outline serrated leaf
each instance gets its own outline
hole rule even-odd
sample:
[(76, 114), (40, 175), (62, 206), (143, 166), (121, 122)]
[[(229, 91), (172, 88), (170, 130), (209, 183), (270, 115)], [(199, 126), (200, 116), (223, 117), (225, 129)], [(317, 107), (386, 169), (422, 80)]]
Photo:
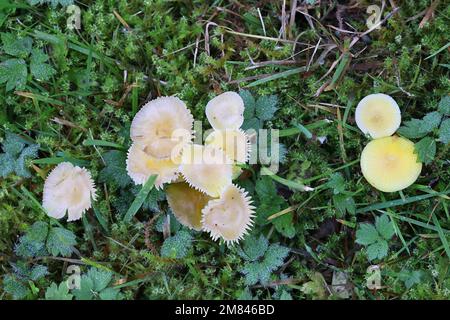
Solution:
[(73, 295), (69, 293), (69, 289), (67, 283), (65, 282), (60, 283), (59, 286), (55, 283), (53, 282), (47, 289), (45, 293), (45, 299), (48, 300), (72, 300), (73, 296)]
[(49, 252), (54, 256), (58, 256), (60, 255), (66, 257), (71, 255), (74, 251), (74, 247), (77, 243), (76, 240), (76, 236), (70, 231), (66, 229), (59, 227), (55, 227), (50, 230), (47, 240), (46, 247)]
[(405, 122), (403, 123), (406, 124), (398, 129), (398, 133), (407, 138), (411, 138), (412, 139), (416, 138), (420, 138), (426, 135), (426, 132), (422, 132), (421, 129), (422, 124), (422, 120), (417, 119), (413, 119)]
[(283, 215), (272, 220), (272, 222), (274, 225), (276, 230), (283, 236), (291, 239), (292, 238), (296, 235), (296, 232), (295, 227), (293, 221), (293, 214), (291, 211), (290, 213), (284, 214)]
[(439, 141), (445, 144), (448, 144), (450, 141), (450, 118), (445, 120), (441, 123), (441, 125), (439, 129)]
[(430, 137), (425, 137), (415, 144), (415, 148), (414, 152), (418, 155), (418, 160), (422, 163), (427, 164), (431, 163), (434, 159), (436, 152), (436, 143), (434, 139)]
[(12, 156), (18, 156), (26, 144), (22, 138), (18, 135), (10, 132), (7, 132), (5, 138), (5, 139), (2, 144), (2, 150), (6, 153)]
[(29, 277), (31, 280), (36, 281), (42, 278), (48, 274), (48, 269), (46, 266), (40, 265), (36, 265), (31, 269)]
[(32, 76), (38, 80), (45, 81), (51, 78), (56, 72), (54, 68), (49, 64), (45, 62), (48, 60), (48, 55), (38, 49), (33, 49), (30, 62), (30, 69)]
[(438, 110), (441, 114), (449, 116), (450, 114), (450, 96), (446, 95), (447, 96), (443, 96), (440, 101), (438, 106)]
[(94, 283), (92, 279), (86, 275), (82, 275), (80, 281), (80, 287), (81, 288), (72, 290), (73, 295), (74, 295), (77, 300), (92, 300), (94, 297)]
[(175, 235), (170, 237), (165, 240), (161, 248), (161, 256), (170, 258), (174, 258), (179, 259), (184, 258), (187, 254), (192, 245), (192, 238), (191, 234), (187, 231), (181, 230), (176, 233)]
[(32, 38), (28, 37), (18, 38), (17, 35), (10, 33), (1, 33), (1, 38), (3, 45), (2, 47), (5, 52), (6, 53), (12, 56), (22, 58), (26, 58), (31, 51), (32, 45)]
[(435, 111), (436, 112), (427, 113), (424, 117), (420, 128), (421, 132), (428, 133), (432, 131), (439, 126), (439, 124), (442, 118), (442, 116), (439, 112)]
[(393, 224), (390, 220), (388, 216), (385, 214), (381, 215), (383, 216), (377, 216), (375, 220), (375, 226), (379, 234), (386, 240), (390, 240), (394, 234), (395, 230)]
[(249, 119), (245, 119), (243, 124), (241, 128), (243, 130), (247, 130), (252, 129), (257, 131), (261, 129), (262, 129), (263, 125), (262, 120), (259, 119), (255, 117)]
[(112, 183), (121, 188), (123, 188), (127, 186), (131, 183), (131, 179), (128, 175), (126, 168), (126, 153), (116, 150), (105, 152), (102, 156), (106, 163), (106, 167), (101, 170), (99, 176), (99, 181), (103, 183)]
[(379, 238), (379, 236), (378, 232), (375, 227), (371, 224), (367, 223), (361, 223), (359, 228), (356, 233), (356, 240), (355, 242), (362, 245), (369, 245), (376, 242)]
[(12, 275), (6, 275), (3, 279), (3, 287), (4, 291), (11, 295), (13, 299), (17, 300), (25, 298), (26, 296), (30, 294), (30, 289), (26, 286), (16, 277)]
[(256, 102), (256, 117), (263, 121), (266, 121), (272, 119), (274, 115), (278, 108), (277, 107), (278, 100), (277, 96), (273, 95), (270, 95), (266, 96), (260, 96)]
[(330, 177), (329, 181), (326, 184), (327, 187), (333, 189), (333, 193), (336, 194), (343, 193), (341, 192), (345, 191), (345, 180), (341, 173), (333, 173)]
[(258, 238), (252, 236), (248, 236), (245, 240), (242, 247), (238, 249), (238, 254), (243, 258), (248, 261), (255, 261), (264, 255), (269, 245), (268, 240), (262, 235)]
[(109, 285), (112, 280), (113, 275), (112, 272), (105, 270), (100, 270), (96, 268), (90, 268), (86, 276), (90, 278), (92, 280), (93, 284), (93, 290), (97, 292), (99, 292), (103, 290)]
[(119, 289), (111, 288), (107, 288), (105, 289), (99, 293), (99, 296), (101, 300), (117, 300), (121, 299), (121, 295)]
[(368, 246), (366, 250), (367, 250), (368, 260), (372, 261), (376, 259), (380, 259), (384, 258), (387, 254), (388, 250), (388, 244), (385, 240), (381, 239), (379, 239), (379, 240), (372, 244)]
[(73, 0), (27, 0), (30, 5), (47, 4), (52, 4), (50, 5), (54, 8), (59, 5), (60, 5), (64, 7), (73, 4)]
[(356, 212), (356, 205), (354, 200), (353, 197), (345, 194), (338, 194), (333, 196), (333, 202), (338, 212), (340, 217), (344, 216), (347, 212), (354, 215)]
[(23, 89), (27, 81), (27, 75), (28, 75), (26, 63), (23, 59), (10, 59), (0, 63), (0, 84), (6, 83), (6, 91), (10, 91), (14, 89), (19, 90)]
[(247, 120), (253, 118), (254, 118), (255, 114), (256, 102), (253, 96), (250, 91), (246, 90), (241, 90), (239, 93), (244, 102), (244, 108), (245, 106), (244, 113), (244, 119)]

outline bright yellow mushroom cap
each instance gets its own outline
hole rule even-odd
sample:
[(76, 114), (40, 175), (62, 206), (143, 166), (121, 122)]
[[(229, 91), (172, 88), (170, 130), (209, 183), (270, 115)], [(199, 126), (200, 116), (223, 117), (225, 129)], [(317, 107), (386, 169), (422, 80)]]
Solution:
[(216, 130), (209, 134), (205, 141), (205, 145), (212, 145), (224, 151), (229, 158), (239, 163), (244, 163), (248, 160), (250, 152), (250, 142), (248, 137), (244, 131), (238, 129), (236, 130)]
[(244, 103), (240, 95), (234, 92), (225, 92), (214, 98), (208, 102), (205, 112), (208, 120), (212, 127), (216, 130), (235, 129), (239, 129), (242, 125), (244, 121)]
[(211, 237), (214, 241), (221, 237), (228, 245), (237, 242), (245, 236), (253, 225), (254, 208), (251, 204), (252, 201), (247, 192), (234, 185), (229, 185), (224, 191), (219, 199), (211, 200), (208, 204), (202, 211), (203, 214), (202, 221), (203, 230), (210, 233)]
[(145, 104), (135, 116), (131, 124), (130, 135), (132, 141), (145, 145), (148, 154), (156, 158), (168, 158), (174, 155), (171, 153), (176, 150), (178, 156), (185, 144), (190, 143), (193, 133), (192, 129), (194, 120), (192, 115), (182, 100), (176, 97), (160, 97)]
[(146, 146), (139, 143), (133, 143), (129, 149), (126, 164), (127, 173), (131, 177), (135, 184), (145, 184), (151, 175), (157, 174), (157, 178), (155, 182), (155, 188), (162, 188), (164, 183), (169, 183), (176, 179), (179, 171), (179, 158), (176, 162), (170, 158), (171, 157), (162, 159), (154, 157), (147, 152)]
[(202, 216), (202, 210), (212, 198), (209, 196), (192, 188), (185, 182), (173, 183), (167, 186), (166, 191), (167, 200), (170, 208), (179, 222), (184, 225), (195, 230), (200, 231), (202, 228), (201, 220)]
[(184, 149), (181, 160), (180, 172), (187, 183), (192, 187), (213, 197), (219, 197), (225, 187), (231, 184), (232, 176), (232, 162), (223, 151), (212, 146), (204, 146), (195, 144), (191, 144)]
[(392, 192), (399, 191), (406, 188), (415, 182), (420, 174), (422, 167), (422, 163), (418, 162), (417, 156), (414, 152), (414, 143), (407, 139), (396, 136), (392, 136), (373, 140), (366, 145), (361, 155), (361, 167), (363, 175), (370, 184), (377, 189), (384, 192)]
[(399, 128), (401, 120), (401, 115), (399, 107), (393, 98), (385, 94), (380, 93), (378, 94), (372, 94), (367, 96), (360, 101), (356, 107), (355, 116), (356, 123), (359, 128), (364, 134), (368, 134), (375, 139), (390, 136)]

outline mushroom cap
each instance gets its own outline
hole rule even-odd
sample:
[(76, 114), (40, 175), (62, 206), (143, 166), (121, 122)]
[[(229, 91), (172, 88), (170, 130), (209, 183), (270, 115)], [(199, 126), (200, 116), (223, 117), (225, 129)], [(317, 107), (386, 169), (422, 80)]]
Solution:
[(378, 94), (371, 94), (362, 99), (358, 104), (356, 108), (355, 115), (356, 124), (364, 134), (368, 134), (375, 139), (390, 136), (396, 132), (400, 125), (401, 119), (401, 113), (398, 105), (394, 99), (388, 95), (380, 93)]
[(151, 175), (158, 174), (155, 183), (155, 187), (159, 189), (163, 187), (164, 183), (169, 183), (176, 179), (179, 171), (179, 161), (175, 161), (178, 159), (164, 158), (163, 159), (154, 157), (147, 152), (146, 146), (139, 143), (133, 143), (129, 149), (126, 163), (127, 173), (131, 177), (135, 184), (142, 185), (148, 180)]
[(234, 129), (239, 129), (242, 125), (244, 121), (244, 103), (240, 95), (235, 92), (230, 91), (221, 94), (217, 96), (208, 102), (205, 112), (208, 120), (211, 125), (215, 130)]
[(245, 132), (239, 129), (233, 130), (225, 129), (227, 130), (216, 130), (209, 134), (205, 141), (205, 145), (212, 145), (224, 151), (229, 158), (239, 163), (243, 163), (247, 162), (250, 154), (250, 142), (248, 137)]
[(392, 136), (373, 140), (368, 143), (362, 152), (360, 162), (363, 175), (370, 184), (377, 189), (384, 192), (395, 192), (406, 188), (415, 182), (420, 174), (422, 167), (422, 163), (418, 162), (417, 154), (414, 153), (414, 143), (407, 139), (396, 136)]
[(72, 221), (80, 219), (83, 213), (91, 207), (91, 199), (96, 200), (96, 191), (94, 183), (88, 170), (75, 166), (68, 162), (62, 162), (55, 167), (50, 173), (45, 181), (43, 191), (43, 206), (49, 216), (58, 219), (64, 217), (67, 211), (68, 217), (67, 221)]
[(212, 198), (209, 196), (192, 188), (185, 182), (173, 183), (167, 186), (165, 190), (169, 206), (177, 219), (180, 223), (192, 229), (199, 231), (202, 229), (201, 219), (202, 217), (202, 210)]
[(228, 158), (224, 152), (219, 149), (212, 146), (204, 146), (196, 144), (190, 144), (184, 148), (181, 160), (180, 172), (187, 183), (192, 187), (213, 197), (219, 197), (225, 187), (231, 184), (232, 178), (232, 161)]
[(202, 222), (203, 230), (210, 233), (211, 236), (214, 241), (221, 237), (228, 245), (237, 242), (245, 236), (253, 225), (254, 208), (251, 204), (252, 201), (247, 192), (234, 185), (229, 185), (224, 191), (219, 199), (210, 200), (207, 205), (202, 211)]
[(145, 104), (135, 116), (131, 124), (130, 131), (130, 135), (133, 142), (137, 142), (146, 145), (147, 153), (156, 158), (169, 158), (176, 147), (178, 154), (185, 145), (191, 141), (193, 134), (193, 123), (194, 119), (191, 113), (183, 101), (176, 97), (160, 97)]

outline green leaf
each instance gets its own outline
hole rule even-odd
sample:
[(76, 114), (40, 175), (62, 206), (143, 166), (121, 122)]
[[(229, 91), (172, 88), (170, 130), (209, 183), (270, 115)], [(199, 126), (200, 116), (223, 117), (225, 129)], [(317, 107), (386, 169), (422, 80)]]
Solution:
[(441, 125), (439, 131), (439, 141), (445, 144), (448, 144), (450, 141), (450, 118), (446, 119), (441, 123)]
[(256, 115), (260, 120), (264, 121), (272, 119), (274, 115), (278, 108), (277, 107), (278, 100), (277, 96), (273, 95), (268, 95), (270, 96), (260, 96), (256, 102)]
[(335, 206), (338, 211), (340, 217), (344, 216), (347, 212), (353, 215), (356, 213), (356, 205), (354, 200), (352, 196), (347, 195), (343, 194), (338, 194), (333, 196), (333, 202)]
[(442, 116), (439, 112), (435, 111), (436, 112), (427, 113), (423, 119), (422, 121), (421, 128), (420, 127), (421, 132), (428, 133), (432, 131), (439, 126), (440, 122), (441, 122)]
[(45, 242), (48, 234), (48, 227), (47, 223), (40, 221), (34, 223), (26, 233), (19, 239), (19, 243), (15, 247), (15, 253), (19, 256), (26, 258), (30, 258), (41, 254), (44, 255), (46, 254), (45, 246)]
[(436, 152), (436, 143), (434, 139), (430, 137), (424, 137), (426, 138), (422, 138), (419, 142), (415, 144), (415, 151), (414, 151), (418, 156), (418, 160), (423, 163), (427, 164), (431, 163), (434, 159)]
[(244, 113), (244, 119), (247, 120), (254, 118), (255, 114), (256, 102), (250, 91), (246, 90), (241, 90), (239, 93), (244, 102), (244, 108), (245, 106)]
[(289, 249), (278, 244), (273, 244), (268, 247), (265, 253), (263, 258), (259, 261), (246, 262), (243, 267), (240, 271), (245, 275), (245, 285), (253, 285), (259, 282), (262, 284), (266, 284), (270, 279), (271, 274), (276, 270), (283, 264), (285, 259), (289, 253)]
[(19, 90), (23, 89), (27, 81), (27, 67), (25, 61), (22, 59), (10, 59), (0, 63), (0, 84), (6, 83), (6, 91), (10, 91), (14, 89)]
[(421, 129), (422, 124), (422, 120), (416, 119), (412, 119), (412, 120), (404, 122), (406, 124), (398, 129), (398, 133), (405, 137), (413, 139), (416, 138), (420, 138), (426, 135), (426, 132), (422, 132)]
[(73, 296), (72, 294), (69, 294), (69, 289), (67, 283), (68, 282), (63, 281), (65, 282), (60, 283), (59, 286), (55, 283), (53, 282), (47, 289), (45, 293), (45, 299), (48, 300), (72, 300)]
[(381, 216), (377, 216), (375, 220), (375, 226), (379, 234), (386, 240), (390, 240), (394, 234), (395, 230), (393, 224), (390, 220), (388, 216), (389, 215), (384, 214)]
[(187, 254), (192, 246), (192, 236), (188, 231), (182, 230), (176, 233), (175, 235), (170, 237), (165, 240), (161, 248), (161, 256), (170, 258), (179, 259), (184, 258)]
[(253, 129), (257, 131), (263, 128), (263, 124), (261, 120), (255, 117), (254, 118), (246, 119), (245, 119), (243, 124), (241, 128), (243, 129), (241, 130), (246, 130)]
[(113, 273), (106, 270), (101, 270), (96, 268), (92, 268), (88, 270), (87, 276), (92, 280), (93, 284), (93, 290), (99, 292), (105, 289), (110, 283), (112, 281)]
[(152, 175), (147, 181), (141, 189), (128, 210), (124, 217), (123, 221), (126, 222), (130, 222), (137, 212), (141, 207), (154, 185), (157, 175)]
[(29, 37), (18, 38), (17, 35), (10, 33), (1, 33), (1, 38), (3, 45), (3, 50), (9, 55), (21, 58), (26, 58), (31, 51), (32, 45), (32, 39)]
[(126, 168), (126, 153), (116, 150), (112, 150), (103, 154), (102, 156), (106, 163), (106, 167), (101, 170), (99, 174), (99, 181), (103, 183), (111, 183), (121, 188), (128, 186), (132, 182), (130, 177), (128, 175)]
[(27, 0), (30, 5), (47, 4), (52, 4), (50, 5), (54, 8), (58, 5), (60, 5), (64, 7), (73, 4), (73, 0)]
[(13, 275), (6, 275), (3, 279), (3, 287), (4, 291), (11, 295), (13, 299), (18, 300), (23, 299), (28, 295), (31, 293), (30, 289), (16, 277)]
[(42, 278), (48, 274), (48, 269), (46, 266), (40, 265), (35, 265), (31, 270), (29, 276), (29, 277), (32, 281), (36, 281)]
[(355, 242), (360, 244), (363, 245), (369, 245), (376, 242), (378, 239), (379, 241), (379, 235), (377, 230), (372, 224), (366, 223), (361, 223), (359, 228), (356, 233), (356, 240)]
[(86, 275), (82, 275), (80, 281), (80, 287), (81, 288), (72, 290), (73, 295), (74, 295), (77, 300), (92, 300), (94, 297), (94, 283), (92, 279)]
[(54, 256), (58, 256), (60, 255), (66, 257), (71, 255), (74, 251), (74, 247), (77, 243), (76, 240), (76, 236), (70, 231), (66, 229), (59, 227), (55, 227), (50, 230), (47, 240), (46, 246), (48, 251)]
[(293, 214), (291, 211), (290, 213), (284, 214), (272, 220), (276, 230), (283, 236), (291, 239), (292, 238), (296, 235), (296, 232), (295, 227), (293, 221)]
[(48, 59), (48, 55), (38, 49), (33, 49), (32, 52), (30, 64), (30, 70), (32, 75), (38, 80), (45, 81), (51, 78), (56, 72), (50, 64), (46, 63)]
[(120, 289), (112, 288), (111, 287), (105, 289), (99, 293), (99, 296), (101, 300), (117, 300), (121, 299)]
[(372, 261), (376, 259), (381, 259), (385, 257), (387, 255), (388, 251), (388, 244), (385, 240), (381, 239), (379, 239), (379, 240), (372, 244), (367, 247), (367, 254), (370, 261)]
[(345, 180), (341, 173), (333, 173), (330, 177), (329, 181), (326, 184), (327, 187), (333, 189), (333, 193), (336, 194), (343, 193), (341, 192), (345, 191)]
[(443, 96), (440, 101), (438, 106), (438, 110), (441, 114), (445, 115), (450, 116), (450, 96), (446, 95), (447, 96)]
[(269, 245), (268, 240), (262, 235), (258, 238), (252, 236), (246, 237), (242, 248), (238, 248), (238, 253), (241, 257), (250, 262), (255, 261), (264, 255)]

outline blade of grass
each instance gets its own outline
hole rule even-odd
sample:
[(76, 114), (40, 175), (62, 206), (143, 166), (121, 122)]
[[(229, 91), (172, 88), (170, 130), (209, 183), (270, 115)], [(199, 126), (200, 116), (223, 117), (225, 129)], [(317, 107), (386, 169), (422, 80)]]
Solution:
[(449, 258), (450, 258), (450, 250), (448, 242), (446, 237), (436, 216), (434, 212), (432, 212), (432, 218), (433, 222), (437, 229), (438, 234), (444, 247), (446, 253)]
[(125, 215), (123, 219), (124, 222), (130, 222), (137, 212), (141, 207), (146, 198), (153, 187), (157, 177), (157, 175), (152, 175), (147, 181), (139, 192), (128, 210)]
[(362, 208), (356, 210), (356, 213), (363, 213), (375, 210), (384, 209), (392, 207), (399, 206), (412, 203), (430, 198), (442, 195), (450, 194), (450, 190), (449, 190), (442, 192), (438, 192), (430, 194), (415, 196), (404, 199), (400, 199), (388, 201), (383, 202), (375, 204)]
[(290, 188), (291, 189), (301, 191), (312, 191), (315, 189), (308, 186), (306, 186), (300, 183), (282, 178), (276, 175), (271, 171), (267, 168), (263, 167), (261, 169), (261, 174), (267, 175), (275, 181), (284, 185)]
[(86, 146), (97, 146), (110, 147), (123, 150), (125, 150), (127, 149), (123, 146), (119, 144), (112, 142), (101, 140), (91, 139), (87, 139), (83, 141), (83, 145)]
[(300, 67), (289, 70), (283, 71), (263, 78), (255, 81), (245, 86), (247, 88), (253, 87), (278, 79), (288, 77), (295, 74), (306, 71), (306, 67), (302, 66), (304, 67)]

